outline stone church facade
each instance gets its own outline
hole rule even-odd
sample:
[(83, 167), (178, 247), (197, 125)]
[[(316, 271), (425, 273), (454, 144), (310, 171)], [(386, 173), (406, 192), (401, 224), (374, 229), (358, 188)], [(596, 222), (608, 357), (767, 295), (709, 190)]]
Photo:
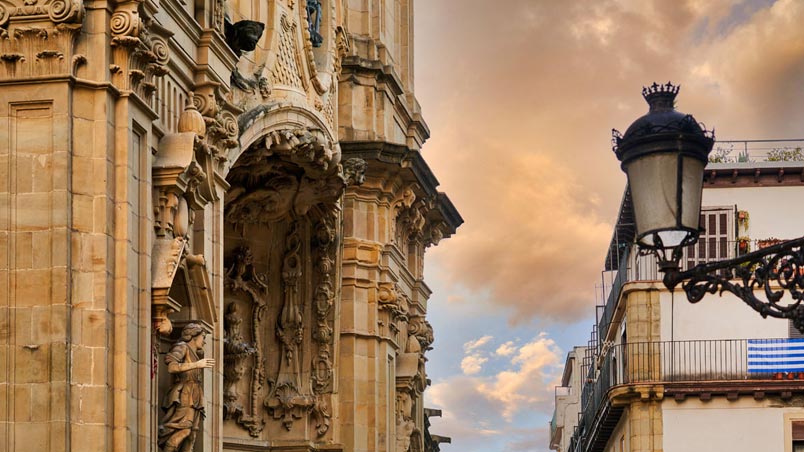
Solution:
[(413, 91), (413, 0), (0, 0), (0, 379), (0, 451), (40, 451), (421, 451), (438, 449), (428, 432), (422, 394), (426, 387), (425, 356), (434, 336), (426, 317), (429, 290), (423, 279), (424, 251), (455, 232), (462, 221), (419, 152), (429, 133)]

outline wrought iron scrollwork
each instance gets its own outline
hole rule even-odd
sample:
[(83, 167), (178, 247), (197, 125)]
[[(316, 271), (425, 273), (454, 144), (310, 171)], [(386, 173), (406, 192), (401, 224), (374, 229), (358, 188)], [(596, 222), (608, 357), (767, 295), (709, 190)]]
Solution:
[[(733, 259), (716, 262), (700, 264), (686, 271), (679, 271), (680, 253), (674, 253), (670, 261), (657, 253), (664, 275), (663, 282), (668, 289), (672, 290), (680, 283), (690, 303), (697, 303), (707, 294), (730, 292), (738, 297), (765, 318), (769, 316), (777, 318), (791, 319), (798, 330), (804, 333), (804, 256), (804, 237), (802, 237), (755, 251)], [(764, 291), (765, 301), (755, 295), (758, 290)], [(789, 299), (785, 299), (785, 293), (789, 294)]]

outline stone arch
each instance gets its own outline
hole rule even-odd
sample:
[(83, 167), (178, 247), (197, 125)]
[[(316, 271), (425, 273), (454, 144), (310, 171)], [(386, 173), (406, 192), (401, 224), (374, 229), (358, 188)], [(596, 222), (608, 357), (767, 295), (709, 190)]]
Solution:
[(226, 421), (246, 429), (251, 437), (263, 440), (296, 440), (323, 439), (329, 430), (331, 398), (334, 386), (335, 316), (340, 281), (336, 264), (339, 250), (340, 197), (348, 182), (356, 178), (351, 165), (341, 165), (341, 152), (332, 130), (321, 115), (302, 106), (286, 102), (260, 106), (242, 115), (240, 119), (240, 149), (229, 155), (223, 174), (230, 186), (224, 198), (224, 253), (226, 269), (224, 299), (224, 328), (227, 332), (224, 361), (231, 364), (231, 371), (225, 374)]
[(241, 115), (238, 122), (240, 133), (240, 147), (233, 150), (228, 154), (223, 176), (227, 176), (229, 171), (239, 158), (261, 140), (265, 139), (271, 132), (284, 129), (288, 130), (305, 129), (313, 131), (321, 131), (323, 138), (338, 148), (338, 163), (340, 159), (340, 149), (335, 135), (324, 118), (320, 113), (310, 110), (308, 106), (287, 102), (261, 105)]

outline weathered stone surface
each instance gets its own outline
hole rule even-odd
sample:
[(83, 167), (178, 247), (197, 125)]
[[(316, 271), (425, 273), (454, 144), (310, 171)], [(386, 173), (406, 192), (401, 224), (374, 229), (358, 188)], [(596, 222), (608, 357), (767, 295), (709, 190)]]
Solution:
[[(79, 0), (7, 1), (0, 17), (0, 142), (0, 203), (0, 450), (154, 451), (195, 441), (197, 450), (376, 451), (421, 450), (425, 354), (433, 340), (425, 316), (429, 292), (422, 280), (424, 250), (455, 231), (462, 219), (436, 185), (418, 151), (429, 133), (414, 99), (411, 69), (411, 0), (403, 0), (382, 33), (366, 27), (375, 13), (348, 2), (273, 0), (256, 10), (249, 1), (204, 0), (191, 6), (181, 2), (116, 1), (102, 6)], [(164, 361), (188, 324), (200, 325), (209, 340), (195, 359)], [(178, 400), (164, 420), (161, 407), (190, 370), (180, 367), (206, 358), (212, 367), (200, 373), (192, 400)], [(157, 433), (189, 431), (175, 411), (189, 403), (207, 416), (191, 416), (199, 431), (192, 440)], [(242, 33), (225, 33), (228, 24), (240, 24)]]

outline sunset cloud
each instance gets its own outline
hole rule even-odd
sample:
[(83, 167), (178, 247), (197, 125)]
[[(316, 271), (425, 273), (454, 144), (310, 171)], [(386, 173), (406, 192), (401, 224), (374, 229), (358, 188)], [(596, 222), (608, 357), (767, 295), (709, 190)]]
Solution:
[[(428, 251), (426, 269), (437, 276), (445, 294), (434, 297), (449, 301), (449, 309), (480, 316), (489, 329), (454, 342), (444, 353), (455, 361), (448, 367), (453, 374), (433, 375), (432, 403), (444, 409), (444, 419), (434, 420), (435, 431), (453, 436), (458, 449), (468, 451), (547, 451), (546, 422), (561, 361), (555, 331), (594, 315), (595, 289), (626, 180), (610, 148), (611, 128), (623, 129), (648, 110), (640, 94), (642, 85), (670, 80), (682, 86), (677, 106), (715, 130), (719, 139), (801, 138), (804, 117), (804, 2), (797, 0), (683, 0), (676, 2), (657, 0), (544, 1), (428, 0), (416, 2), (416, 92), (433, 135), (421, 151), (466, 222), (455, 236)], [(494, 324), (507, 321), (513, 329), (535, 323), (553, 333), (520, 345)], [(437, 334), (443, 339), (462, 326), (445, 321)], [(493, 332), (493, 337), (469, 351), (466, 345)], [(559, 344), (565, 349), (587, 339), (580, 336), (574, 344)]]
[(481, 0), (449, 1), (417, 2), (419, 49), (417, 79), (417, 91), (433, 135), (422, 151), (466, 221), (457, 235), (430, 252), (430, 263), (438, 266), (447, 282), (489, 294), (488, 302), (508, 309), (513, 323), (535, 318), (568, 322), (589, 314), (595, 303), (594, 291), (626, 179), (610, 149), (610, 128), (624, 129), (648, 109), (640, 94), (642, 85), (670, 80), (682, 85), (678, 108), (694, 114), (725, 139), (799, 137), (804, 119), (804, 89), (804, 3), (798, 0), (682, 2), (619, 0), (549, 2), (510, 0), (504, 6)]
[(493, 339), (493, 337), (489, 335), (486, 335), (475, 340), (464, 343), (464, 351), (469, 352), (477, 349), (483, 346)]
[(516, 352), (516, 348), (513, 341), (508, 341), (499, 346), (495, 351), (495, 354), (501, 356), (509, 356)]
[[(509, 421), (518, 412), (526, 410), (547, 411), (552, 400), (553, 388), (557, 383), (561, 372), (562, 352), (552, 339), (543, 334), (521, 346), (516, 348), (512, 358), (494, 370), (490, 369), (477, 376), (471, 376), (480, 372), (479, 364), (477, 371), (435, 383), (427, 392), (429, 399), (437, 406), (449, 412), (461, 413), (471, 419), (473, 407), (483, 406), (493, 414)], [(473, 357), (469, 354), (463, 361)], [(483, 363), (489, 360), (481, 357)]]

